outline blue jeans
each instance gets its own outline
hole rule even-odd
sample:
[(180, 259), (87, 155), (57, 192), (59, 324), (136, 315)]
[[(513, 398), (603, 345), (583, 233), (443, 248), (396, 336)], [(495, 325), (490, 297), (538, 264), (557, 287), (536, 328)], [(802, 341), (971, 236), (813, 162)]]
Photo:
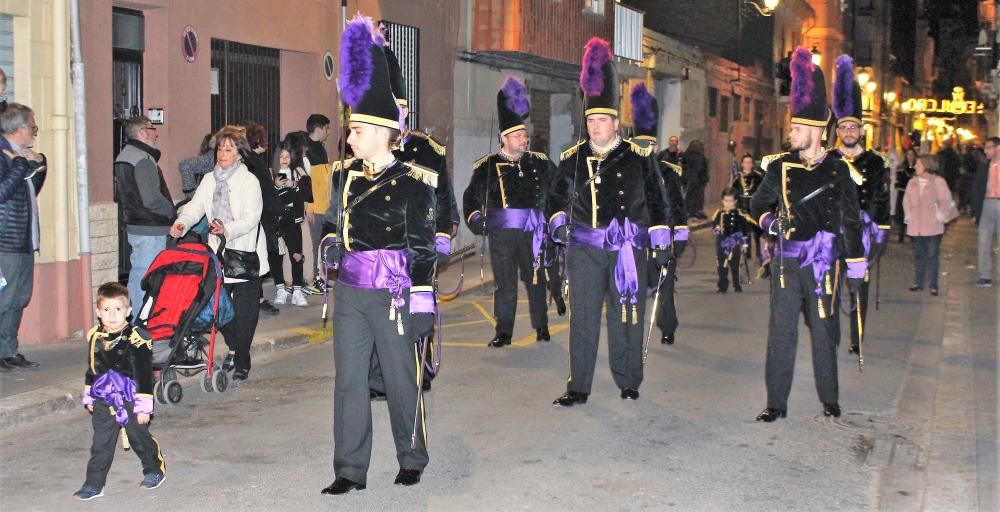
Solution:
[(928, 287), (934, 289), (938, 288), (939, 260), (939, 252), (941, 235), (935, 235), (933, 236), (917, 236), (911, 237), (914, 243), (915, 269), (915, 279), (914, 284), (922, 288), (927, 280)]
[(130, 262), (131, 266), (129, 274), (128, 286), (130, 294), (131, 303), (134, 309), (133, 314), (137, 315), (140, 309), (144, 295), (141, 285), (141, 281), (149, 267), (155, 258), (166, 246), (166, 235), (159, 235), (153, 236), (128, 233), (128, 240), (131, 250)]

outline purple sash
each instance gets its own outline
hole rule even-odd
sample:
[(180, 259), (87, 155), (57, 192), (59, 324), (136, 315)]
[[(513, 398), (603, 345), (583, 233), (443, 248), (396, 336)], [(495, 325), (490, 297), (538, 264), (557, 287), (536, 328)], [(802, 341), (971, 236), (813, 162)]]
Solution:
[(622, 223), (615, 217), (607, 228), (594, 228), (576, 222), (571, 232), (570, 246), (577, 244), (587, 246), (592, 248), (618, 252), (615, 270), (615, 283), (620, 295), (620, 303), (624, 305), (627, 299), (634, 305), (638, 303), (638, 292), (639, 288), (637, 272), (634, 257), (634, 249), (645, 249), (648, 244), (649, 236), (646, 228), (638, 226), (626, 217)]
[(870, 217), (867, 212), (863, 211), (861, 213), (863, 226), (862, 233), (862, 243), (866, 260), (870, 259), (872, 243), (882, 243), (884, 237), (882, 231), (879, 227)]
[(129, 422), (128, 413), (124, 406), (126, 402), (135, 402), (136, 385), (132, 379), (112, 370), (98, 376), (90, 387), (90, 396), (108, 403), (115, 410), (115, 418), (118, 425), (123, 426)]
[(721, 239), (720, 244), (727, 258), (731, 255), (733, 251), (746, 243), (746, 240), (743, 233), (737, 232), (725, 237)]
[(538, 209), (526, 209), (505, 208), (490, 211), (487, 220), (489, 230), (502, 229), (515, 229), (533, 233), (532, 244), (533, 266), (536, 271), (540, 266), (541, 261), (540, 257), (542, 245), (545, 235), (546, 220), (542, 211)]
[(834, 242), (837, 240), (835, 235), (826, 231), (819, 231), (813, 238), (807, 241), (798, 241), (782, 240), (780, 255), (786, 257), (800, 258), (800, 269), (808, 265), (813, 265), (813, 272), (816, 283), (815, 293), (818, 297), (823, 295), (822, 281), (839, 256)]
[(341, 262), (338, 280), (346, 285), (369, 290), (387, 289), (391, 294), (395, 308), (402, 307), (405, 303), (402, 297), (403, 291), (411, 287), (412, 283), (408, 270), (409, 266), (409, 257), (405, 250), (373, 250), (369, 251), (351, 251), (344, 253)]

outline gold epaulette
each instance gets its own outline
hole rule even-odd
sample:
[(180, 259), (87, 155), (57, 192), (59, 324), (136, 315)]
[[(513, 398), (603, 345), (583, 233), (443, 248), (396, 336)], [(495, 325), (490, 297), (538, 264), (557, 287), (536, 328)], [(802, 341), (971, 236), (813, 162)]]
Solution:
[(720, 215), (721, 211), (722, 210), (717, 208), (711, 217), (715, 223), (716, 219), (717, 219), (721, 220)]
[(140, 329), (136, 327), (132, 327), (129, 338), (129, 342), (136, 348), (140, 348), (144, 346), (151, 350), (152, 346), (151, 339), (144, 338), (140, 331)]
[(846, 160), (842, 160), (847, 166), (849, 170), (851, 179), (859, 186), (863, 184), (864, 180), (863, 176), (856, 168), (852, 163)]
[(660, 163), (666, 166), (674, 172), (680, 177), (684, 176), (683, 175), (683, 170), (682, 166), (663, 160), (661, 160)]
[(342, 160), (337, 160), (331, 163), (330, 166), (331, 172), (335, 172), (339, 171), (343, 168), (350, 168), (356, 160), (355, 158), (349, 158)]
[(631, 150), (635, 153), (643, 157), (648, 157), (652, 155), (652, 146), (642, 146), (630, 139), (625, 139), (630, 146)]
[(788, 152), (783, 152), (764, 156), (761, 160), (760, 167), (762, 170), (766, 172), (768, 167), (772, 162), (785, 156), (789, 154)]
[(418, 130), (414, 130), (410, 133), (424, 139), (428, 142), (431, 147), (438, 155), (442, 156), (446, 156), (446, 148), (432, 137), (424, 132)]
[(490, 154), (485, 155), (480, 158), (473, 163), (472, 168), (475, 169), (479, 167), (484, 163), (491, 157), (495, 154), (494, 153), (490, 153)]
[(874, 150), (871, 150), (873, 154), (877, 155), (878, 156), (882, 159), (884, 168), (889, 166), (889, 162), (888, 155)]
[(94, 340), (95, 336), (98, 332), (100, 328), (100, 324), (94, 326), (88, 331), (87, 336), (87, 340), (92, 344)]
[(549, 158), (547, 154), (540, 152), (532, 151), (528, 151), (526, 152), (538, 158), (548, 160)]
[(560, 153), (560, 162), (564, 161), (569, 157), (573, 156), (586, 141), (582, 140), (577, 143), (566, 150)]
[(755, 226), (759, 225), (758, 224), (756, 220), (751, 217), (748, 213), (740, 209), (738, 209), (739, 214), (748, 222)]
[(437, 187), (438, 175), (436, 171), (413, 163), (404, 163), (410, 170), (407, 174), (411, 177), (431, 186), (435, 188)]

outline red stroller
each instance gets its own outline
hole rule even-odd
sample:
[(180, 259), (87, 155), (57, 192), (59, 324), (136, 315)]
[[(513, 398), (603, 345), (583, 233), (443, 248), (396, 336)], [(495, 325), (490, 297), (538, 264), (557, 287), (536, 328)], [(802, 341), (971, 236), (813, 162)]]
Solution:
[[(144, 276), (141, 285), (146, 294), (136, 320), (150, 332), (153, 343), (153, 369), (160, 372), (154, 383), (154, 397), (160, 404), (178, 404), (184, 395), (177, 376), (189, 377), (202, 372), (201, 385), (204, 392), (224, 392), (228, 387), (228, 375), (214, 359), (214, 347), (218, 328), (230, 319), (220, 317), (220, 296), (225, 293), (222, 286), (223, 273), (217, 256), (206, 244), (195, 242), (181, 242), (160, 252), (156, 257)], [(228, 312), (231, 319), (231, 306)]]

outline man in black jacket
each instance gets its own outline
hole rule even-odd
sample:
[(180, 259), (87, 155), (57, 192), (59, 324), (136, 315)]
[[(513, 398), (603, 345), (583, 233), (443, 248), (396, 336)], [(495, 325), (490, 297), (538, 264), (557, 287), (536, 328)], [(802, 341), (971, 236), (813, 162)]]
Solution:
[(33, 112), (29, 107), (12, 102), (0, 116), (0, 131), (4, 132), (0, 140), (0, 205), (0, 373), (8, 373), (23, 368), (35, 368), (39, 364), (30, 361), (18, 352), (18, 332), (24, 308), (28, 305), (33, 291), (33, 274), (34, 254), (39, 248), (40, 236), (37, 197), (46, 176), (45, 158), (31, 149), (38, 130)]
[(132, 303), (140, 309), (144, 295), (141, 286), (141, 279), (157, 254), (166, 247), (166, 237), (176, 217), (176, 210), (158, 163), (161, 153), (157, 146), (157, 130), (146, 116), (138, 116), (125, 121), (124, 128), (128, 140), (116, 159), (114, 166), (115, 178), (115, 200), (120, 204), (122, 217), (118, 221), (124, 224), (131, 250), (128, 286)]

